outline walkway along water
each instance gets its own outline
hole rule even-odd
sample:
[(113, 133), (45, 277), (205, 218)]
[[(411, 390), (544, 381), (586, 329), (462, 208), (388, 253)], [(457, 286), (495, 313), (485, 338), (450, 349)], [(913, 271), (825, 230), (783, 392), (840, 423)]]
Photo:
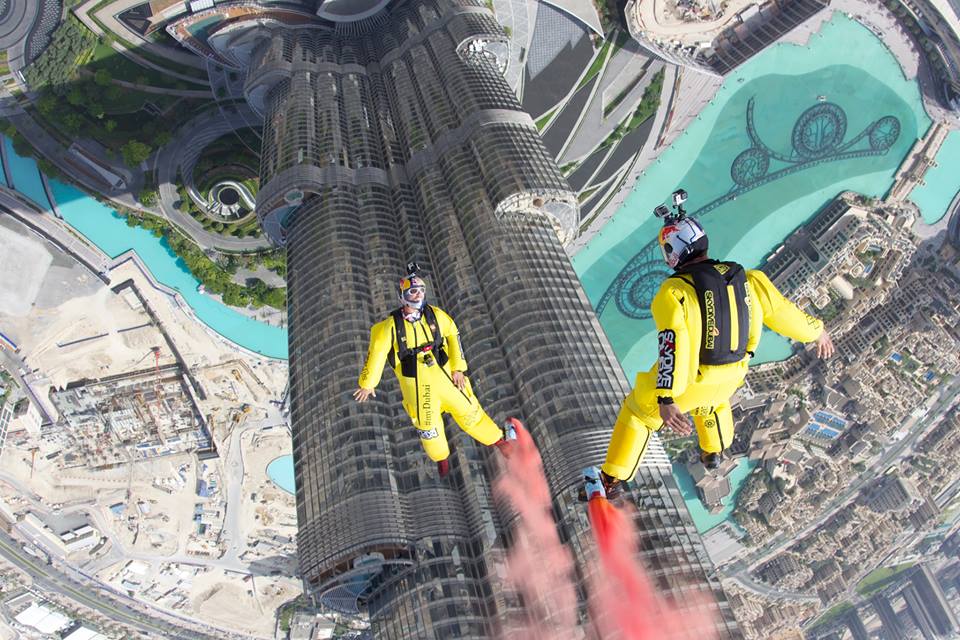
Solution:
[(48, 180), (52, 202), (48, 199), (36, 164), (32, 159), (20, 157), (14, 152), (8, 139), (4, 138), (6, 169), (13, 183), (12, 188), (33, 202), (40, 211), (56, 212), (72, 228), (81, 234), (107, 257), (101, 262), (111, 268), (123, 261), (133, 259), (160, 290), (183, 301), (182, 306), (218, 335), (251, 352), (271, 358), (286, 359), (288, 354), (286, 329), (259, 322), (198, 291), (200, 284), (162, 238), (157, 238), (145, 229), (129, 227), (122, 216), (74, 187), (54, 180)]

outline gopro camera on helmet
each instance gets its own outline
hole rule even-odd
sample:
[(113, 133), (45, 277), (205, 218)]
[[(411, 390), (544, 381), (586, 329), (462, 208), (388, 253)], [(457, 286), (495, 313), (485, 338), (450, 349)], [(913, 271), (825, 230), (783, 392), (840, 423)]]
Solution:
[(407, 277), (419, 276), (422, 270), (419, 264), (415, 261), (411, 261), (406, 264)]
[(675, 222), (681, 220), (687, 215), (683, 205), (687, 200), (688, 196), (687, 192), (681, 188), (673, 192), (672, 197), (673, 207), (675, 211), (671, 212), (667, 206), (660, 204), (654, 210), (654, 215), (665, 220), (665, 222)]

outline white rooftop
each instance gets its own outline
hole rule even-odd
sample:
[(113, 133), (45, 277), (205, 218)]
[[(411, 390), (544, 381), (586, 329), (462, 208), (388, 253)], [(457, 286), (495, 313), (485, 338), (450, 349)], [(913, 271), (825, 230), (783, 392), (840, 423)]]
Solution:
[(107, 636), (106, 636), (86, 627), (81, 626), (70, 634), (65, 636), (63, 640), (108, 640)]
[(31, 627), (42, 633), (48, 634), (52, 634), (62, 629), (71, 623), (71, 619), (60, 613), (52, 610), (41, 604), (34, 602), (32, 605), (15, 617), (16, 621), (22, 625)]

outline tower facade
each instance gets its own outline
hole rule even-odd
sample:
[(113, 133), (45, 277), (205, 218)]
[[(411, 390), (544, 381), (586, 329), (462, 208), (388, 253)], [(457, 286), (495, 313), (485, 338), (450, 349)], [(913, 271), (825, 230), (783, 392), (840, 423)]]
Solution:
[[(258, 215), (269, 236), (287, 247), (290, 345), (290, 394), (301, 573), (309, 592), (323, 605), (347, 612), (366, 611), (376, 638), (487, 638), (495, 636), (521, 604), (503, 582), (511, 516), (492, 501), (495, 455), (451, 426), (447, 431), (452, 450), (450, 478), (439, 479), (403, 409), (398, 386), (387, 373), (374, 400), (361, 406), (352, 400), (372, 325), (397, 306), (397, 282), (409, 258), (427, 268), (428, 300), (446, 310), (458, 323), (478, 399), (497, 422), (514, 415), (523, 420), (540, 448), (562, 535), (580, 561), (589, 531), (585, 510), (575, 497), (582, 467), (602, 461), (620, 402), (630, 389), (562, 247), (578, 232), (578, 201), (541, 143), (536, 127), (503, 78), (506, 36), (482, 0), (412, 0), (392, 2), (374, 15), (351, 21), (308, 20), (305, 13), (267, 8), (257, 17), (206, 28), (206, 45), (219, 62), (246, 68), (245, 94), (252, 107), (264, 116)], [(638, 476), (642, 546), (659, 588), (674, 592), (712, 591), (723, 638), (740, 637), (661, 449), (656, 443)]]

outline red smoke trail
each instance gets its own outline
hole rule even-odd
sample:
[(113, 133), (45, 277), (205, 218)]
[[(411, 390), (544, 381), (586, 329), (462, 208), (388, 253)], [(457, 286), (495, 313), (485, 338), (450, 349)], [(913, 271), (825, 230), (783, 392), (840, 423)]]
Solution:
[(506, 469), (495, 484), (495, 491), (510, 502), (519, 515), (514, 543), (508, 558), (507, 580), (523, 597), (529, 618), (524, 624), (507, 629), (505, 638), (520, 640), (567, 640), (575, 637), (577, 600), (572, 574), (574, 565), (571, 553), (561, 542), (553, 517), (549, 489), (543, 472), (541, 457), (529, 433), (524, 428), (517, 428), (517, 439), (506, 462)]
[[(550, 496), (539, 453), (528, 432), (518, 428), (518, 439), (494, 490), (510, 502), (519, 515), (515, 532), (515, 542), (508, 558), (507, 580), (523, 597), (528, 613), (527, 622), (506, 630), (505, 639), (564, 640), (583, 637), (583, 629), (577, 627), (576, 612), (577, 602), (571, 552), (561, 542), (552, 516)], [(623, 640), (674, 640), (687, 637), (705, 640), (715, 638), (710, 610), (704, 597), (684, 594), (685, 607), (682, 611), (661, 598), (636, 557), (637, 537), (630, 516), (600, 497), (586, 504), (598, 552), (597, 566), (588, 567), (591, 617), (600, 638), (617, 638)]]
[(596, 497), (587, 504), (588, 512), (599, 554), (599, 571), (592, 572), (589, 604), (592, 617), (602, 637), (617, 637), (623, 640), (642, 640), (692, 638), (710, 640), (716, 637), (709, 608), (702, 595), (684, 594), (686, 607), (682, 610), (667, 602), (659, 595), (636, 556), (637, 536), (633, 523), (627, 512), (614, 506), (604, 498)]

